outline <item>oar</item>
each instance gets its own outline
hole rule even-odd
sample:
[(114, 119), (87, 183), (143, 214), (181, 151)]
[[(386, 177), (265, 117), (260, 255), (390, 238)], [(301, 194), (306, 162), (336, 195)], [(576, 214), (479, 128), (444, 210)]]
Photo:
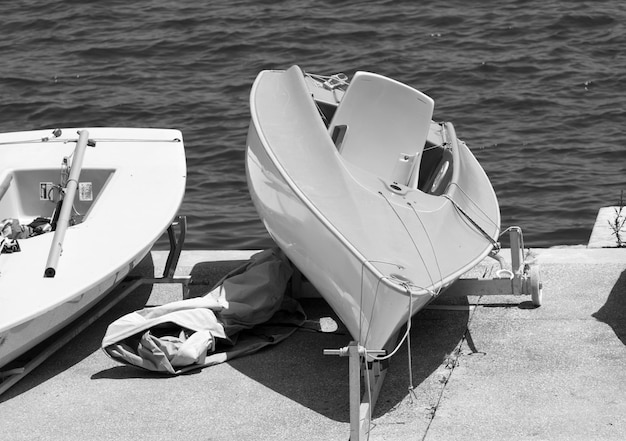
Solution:
[(73, 154), (74, 158), (72, 162), (70, 173), (66, 186), (65, 192), (52, 243), (49, 253), (45, 271), (44, 277), (51, 278), (55, 276), (57, 264), (62, 251), (63, 242), (70, 220), (71, 213), (79, 178), (81, 172), (83, 159), (88, 141), (89, 134), (87, 130), (82, 130), (78, 132), (79, 138)]

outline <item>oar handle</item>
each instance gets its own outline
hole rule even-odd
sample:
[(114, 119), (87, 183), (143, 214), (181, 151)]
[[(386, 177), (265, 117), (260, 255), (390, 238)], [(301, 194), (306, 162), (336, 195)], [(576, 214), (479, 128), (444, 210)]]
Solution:
[(55, 277), (57, 264), (62, 251), (65, 234), (69, 226), (72, 207), (73, 206), (84, 155), (88, 141), (89, 133), (87, 130), (79, 130), (79, 138), (73, 154), (73, 159), (60, 211), (56, 228), (49, 253), (44, 274), (44, 277), (50, 278)]

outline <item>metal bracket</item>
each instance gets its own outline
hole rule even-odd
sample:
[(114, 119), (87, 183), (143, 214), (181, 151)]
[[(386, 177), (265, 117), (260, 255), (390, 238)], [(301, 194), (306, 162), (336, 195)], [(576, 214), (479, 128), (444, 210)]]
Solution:
[[(170, 249), (163, 272), (162, 277), (150, 278), (140, 278), (143, 284), (162, 284), (181, 283), (183, 292), (182, 296), (184, 300), (189, 298), (189, 284), (191, 280), (191, 276), (175, 276), (175, 272), (184, 242), (187, 226), (186, 216), (177, 216), (167, 230), (169, 241)], [(178, 236), (174, 231), (174, 227), (178, 227)]]
[[(350, 441), (360, 441), (368, 439), (372, 413), (380, 392), (388, 367), (388, 360), (378, 360), (374, 356), (385, 355), (387, 350), (367, 350), (356, 342), (352, 340), (348, 346), (338, 349), (327, 349), (323, 351), (324, 355), (335, 355), (349, 358), (350, 416)], [(525, 260), (523, 250), (523, 240), (521, 228), (517, 227), (510, 227), (511, 261), (511, 270), (505, 269), (506, 265), (502, 256), (496, 255), (490, 256), (500, 262), (501, 270), (496, 273), (497, 277), (489, 279), (485, 278), (473, 278), (460, 279), (445, 290), (445, 295), (459, 296), (476, 295), (530, 295), (535, 306), (540, 306), (542, 302), (542, 286), (538, 265)], [(298, 274), (294, 282), (294, 291), (300, 291), (302, 275)], [(365, 392), (361, 398), (361, 375), (364, 380)], [(398, 339), (396, 335), (390, 342)]]
[(501, 270), (496, 273), (497, 277), (491, 278), (461, 278), (444, 291), (444, 296), (491, 295), (530, 295), (534, 306), (541, 306), (543, 300), (541, 276), (538, 265), (525, 260), (522, 243), (523, 239), (521, 227), (510, 227), (511, 270), (505, 269), (505, 262), (501, 255), (491, 255), (500, 263)]
[[(387, 370), (388, 364), (384, 361), (377, 360), (367, 356), (386, 355), (386, 350), (367, 350), (356, 342), (352, 340), (347, 347), (336, 349), (327, 349), (323, 350), (324, 355), (349, 356), (349, 386), (350, 408), (350, 441), (359, 441), (368, 439), (369, 435), (371, 416), (380, 392)], [(361, 399), (360, 393), (361, 389), (361, 375), (365, 383), (365, 391)]]

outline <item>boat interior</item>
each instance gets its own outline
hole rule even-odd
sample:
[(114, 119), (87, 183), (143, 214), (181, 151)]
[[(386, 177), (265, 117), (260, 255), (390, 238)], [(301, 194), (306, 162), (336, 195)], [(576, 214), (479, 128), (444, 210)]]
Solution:
[(332, 140), (343, 159), (382, 178), (394, 189), (410, 188), (434, 195), (442, 195), (452, 180), (453, 156), (451, 146), (443, 141), (443, 136), (430, 140), (429, 135), (434, 125), (443, 132), (444, 127), (432, 121), (434, 102), (431, 98), (419, 91), (389, 78), (365, 72), (357, 72), (349, 84), (345, 81), (337, 81), (332, 77), (323, 81), (319, 80), (317, 87), (310, 87), (319, 113), (329, 131)]
[[(66, 168), (60, 167), (58, 168), (9, 170), (0, 180), (0, 220), (17, 220), (20, 225), (28, 225), (37, 219), (48, 219), (53, 229), (55, 225), (55, 218), (58, 214), (63, 196), (63, 190), (67, 176)], [(70, 225), (75, 225), (83, 222), (88, 216), (93, 206), (114, 172), (114, 169), (90, 169), (86, 168), (81, 171), (80, 179), (73, 206)]]

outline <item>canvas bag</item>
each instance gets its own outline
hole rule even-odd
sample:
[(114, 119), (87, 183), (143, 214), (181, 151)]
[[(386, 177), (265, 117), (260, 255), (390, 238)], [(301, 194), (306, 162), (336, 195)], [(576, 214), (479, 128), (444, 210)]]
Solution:
[(304, 323), (306, 317), (299, 304), (293, 298), (283, 296), (293, 271), (288, 259), (277, 247), (253, 255), (247, 263), (228, 274), (208, 293), (201, 297), (178, 301), (155, 307), (147, 308), (125, 315), (109, 325), (102, 342), (103, 351), (116, 361), (154, 371), (172, 374), (179, 374), (190, 370), (223, 362), (238, 356), (250, 353), (285, 339)]

